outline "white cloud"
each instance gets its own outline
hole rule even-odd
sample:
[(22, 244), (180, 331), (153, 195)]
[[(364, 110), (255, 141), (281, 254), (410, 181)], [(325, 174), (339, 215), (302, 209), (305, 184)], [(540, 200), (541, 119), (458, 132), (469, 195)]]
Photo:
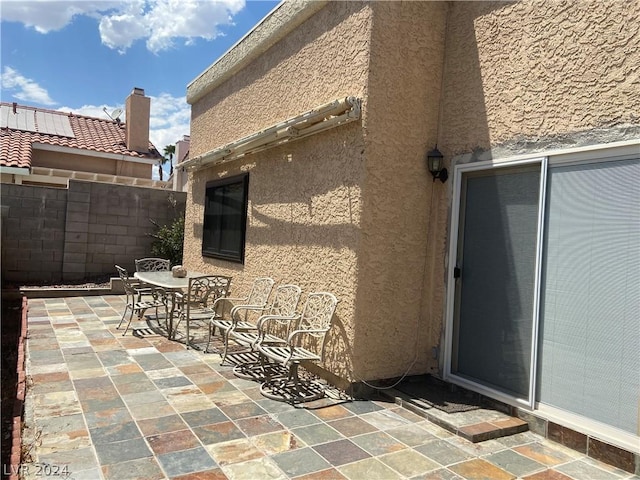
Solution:
[(102, 44), (123, 53), (137, 40), (146, 40), (146, 46), (152, 52), (157, 53), (172, 47), (176, 39), (182, 39), (186, 45), (199, 38), (211, 40), (221, 35), (220, 26), (233, 24), (233, 16), (245, 7), (245, 0), (132, 0), (110, 1), (52, 1), (42, 0), (25, 2), (9, 1), (4, 0), (2, 8), (2, 20), (21, 22), (41, 33), (62, 29), (73, 21), (74, 16), (84, 15), (98, 19)]
[(2, 5), (2, 20), (19, 22), (41, 33), (45, 34), (51, 31), (59, 30), (71, 23), (75, 15), (85, 15), (93, 17), (117, 7), (122, 6), (123, 1), (59, 1), (41, 0), (21, 1), (3, 0)]
[(22, 101), (29, 102), (33, 102), (45, 105), (56, 105), (55, 101), (51, 99), (46, 89), (37, 84), (34, 80), (25, 77), (9, 66), (5, 66), (1, 75), (1, 85), (3, 90), (11, 91), (13, 97)]

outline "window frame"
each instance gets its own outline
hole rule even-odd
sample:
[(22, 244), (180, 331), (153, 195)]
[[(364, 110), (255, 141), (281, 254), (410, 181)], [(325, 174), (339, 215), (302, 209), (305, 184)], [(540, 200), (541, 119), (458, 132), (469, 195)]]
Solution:
[[(249, 173), (235, 176), (219, 180), (208, 181), (205, 187), (203, 221), (203, 229), (201, 245), (201, 252), (203, 257), (209, 257), (244, 264), (247, 221), (249, 178)], [(208, 212), (208, 207), (210, 200), (218, 190), (222, 190), (222, 198), (225, 199), (224, 188), (235, 184), (240, 184), (242, 188), (242, 199), (240, 225), (240, 237), (238, 243), (238, 252), (230, 253), (221, 249), (223, 231), (221, 226), (224, 216), (219, 214), (215, 225), (211, 225), (213, 212)], [(217, 241), (206, 242), (207, 232), (210, 231), (217, 237)]]

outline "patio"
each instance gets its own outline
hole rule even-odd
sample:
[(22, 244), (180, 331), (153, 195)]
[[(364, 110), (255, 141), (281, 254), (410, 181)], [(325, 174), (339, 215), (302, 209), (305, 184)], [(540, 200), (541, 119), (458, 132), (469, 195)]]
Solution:
[[(124, 296), (108, 296), (29, 299), (27, 355), (28, 390), (26, 399), (23, 453), (29, 461), (21, 466), (24, 478), (65, 477), (76, 479), (293, 479), (501, 479), (524, 478), (530, 480), (555, 479), (598, 480), (638, 478), (528, 432), (474, 444), (395, 404), (382, 401), (350, 401), (337, 393), (321, 403), (301, 408), (263, 398), (256, 383), (236, 378), (229, 366), (220, 367), (220, 356), (191, 349), (145, 329), (136, 335), (123, 335), (115, 329), (125, 305)], [(132, 328), (139, 329), (144, 324), (133, 321)]]

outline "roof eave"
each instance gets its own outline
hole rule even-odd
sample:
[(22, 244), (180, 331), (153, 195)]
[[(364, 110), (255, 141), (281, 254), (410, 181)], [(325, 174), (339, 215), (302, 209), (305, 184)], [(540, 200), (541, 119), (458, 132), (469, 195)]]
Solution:
[(279, 4), (259, 23), (217, 60), (187, 86), (187, 102), (192, 105), (254, 60), (325, 6), (328, 0), (305, 0), (303, 1), (283, 1)]

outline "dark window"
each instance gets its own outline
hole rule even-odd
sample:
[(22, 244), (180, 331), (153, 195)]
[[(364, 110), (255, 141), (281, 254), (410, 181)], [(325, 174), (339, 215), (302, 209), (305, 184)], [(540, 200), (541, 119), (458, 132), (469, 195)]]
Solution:
[(206, 186), (202, 250), (203, 256), (209, 256), (243, 263), (244, 257), (244, 252), (248, 190), (248, 174), (236, 177), (219, 181), (208, 182)]

